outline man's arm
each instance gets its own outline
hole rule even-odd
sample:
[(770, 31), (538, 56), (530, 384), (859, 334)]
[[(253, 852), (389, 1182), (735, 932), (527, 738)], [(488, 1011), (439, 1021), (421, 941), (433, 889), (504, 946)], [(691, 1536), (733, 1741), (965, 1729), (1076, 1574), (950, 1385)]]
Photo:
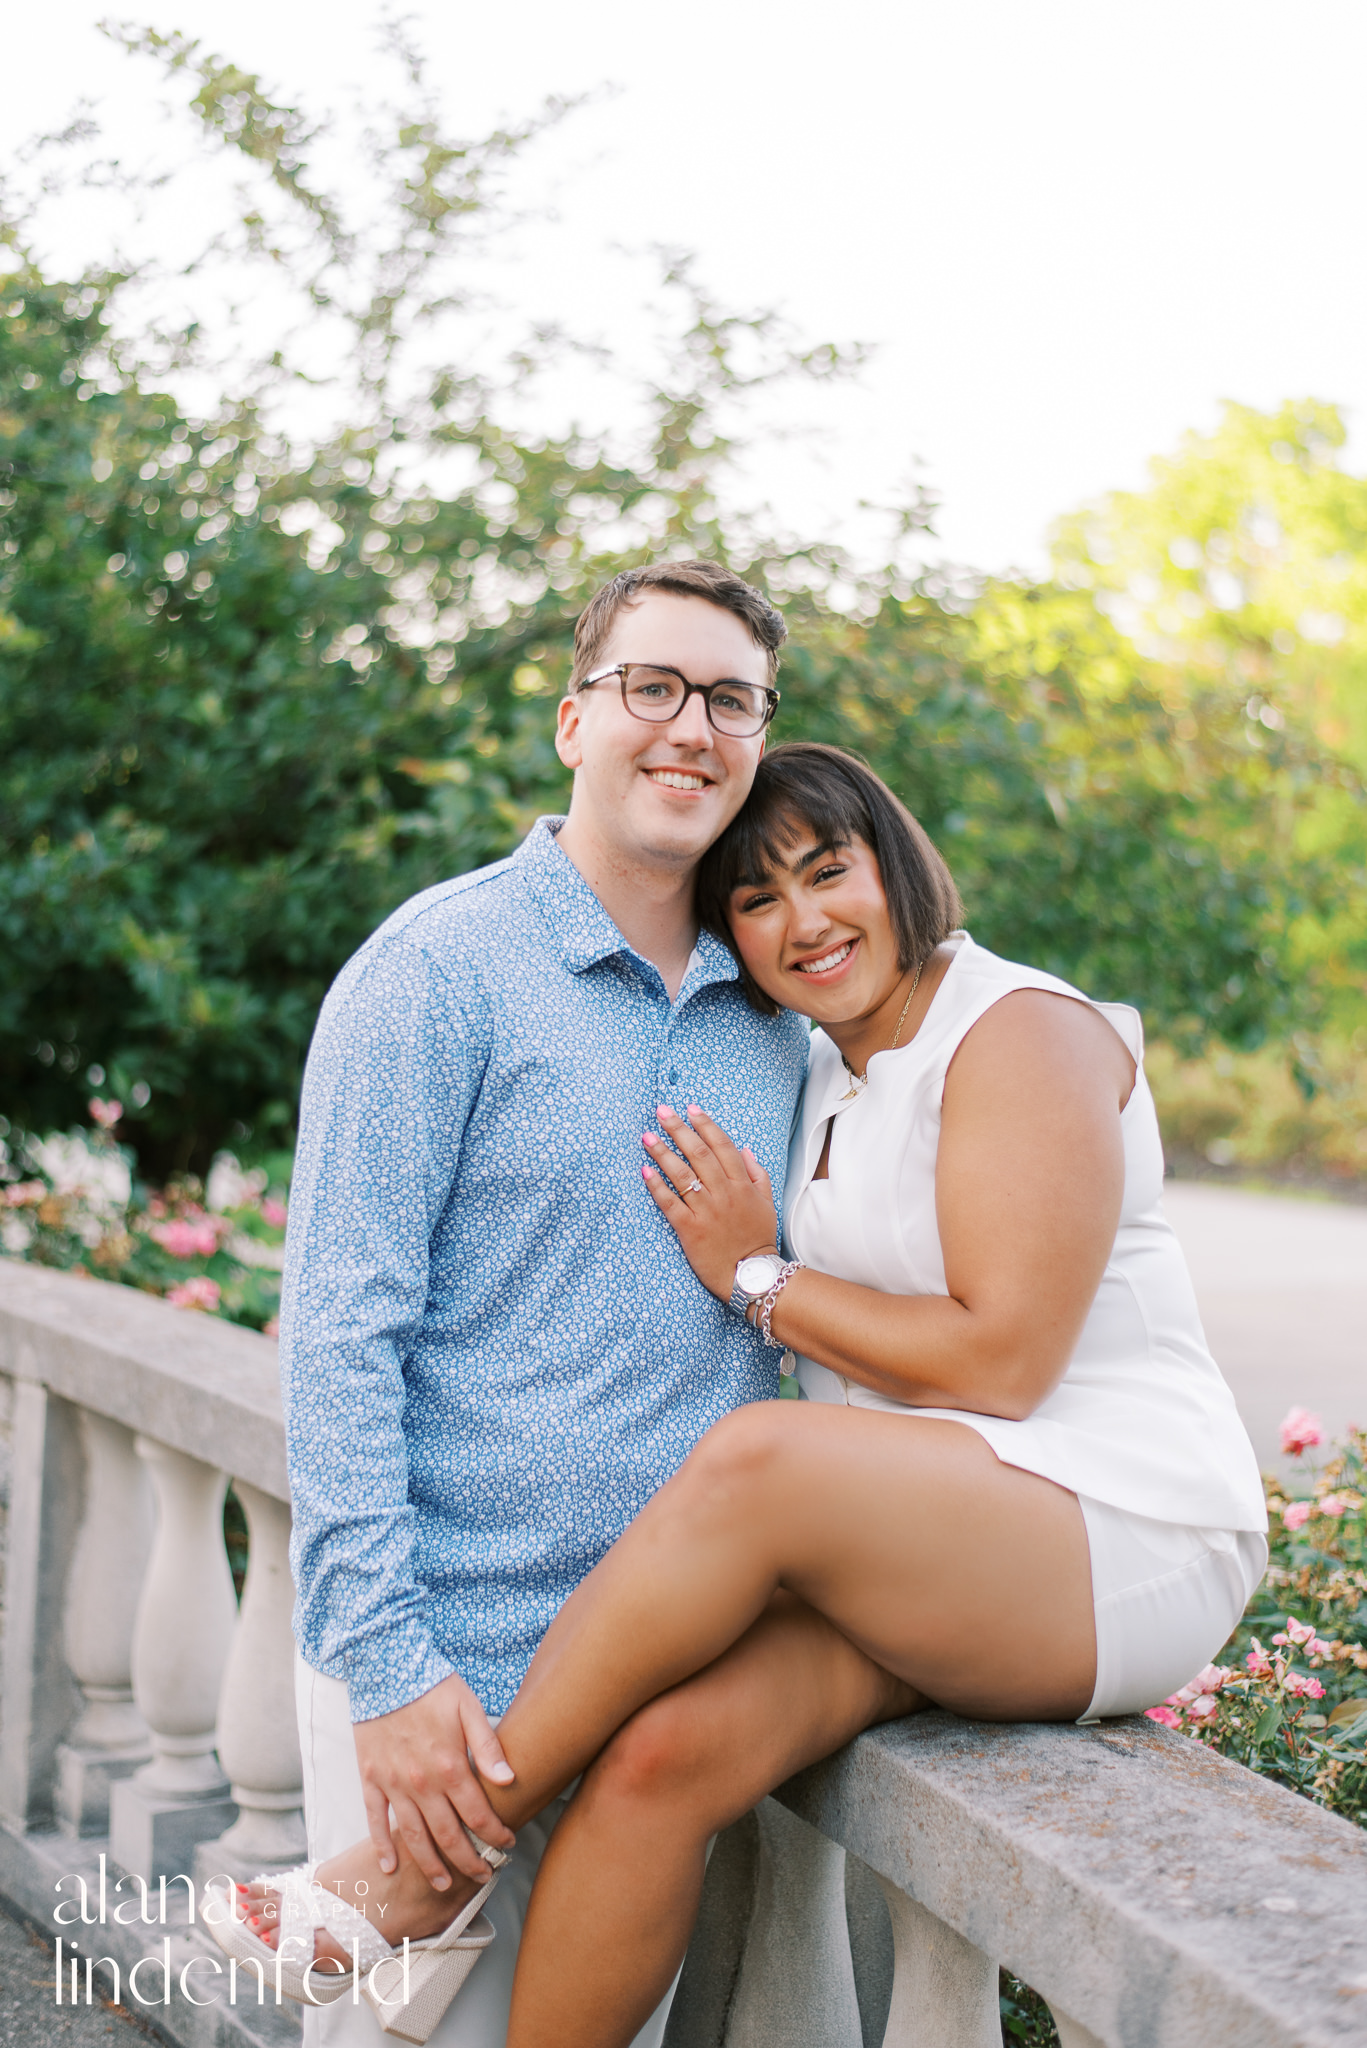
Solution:
[(324, 1005), (305, 1076), (282, 1308), (281, 1355), (294, 1525), (292, 1544), (300, 1648), (309, 1664), (347, 1683), (372, 1837), (385, 1859), (392, 1859), (387, 1810), (430, 1880), (442, 1889), (449, 1880), (442, 1857), (471, 1876), (488, 1875), (458, 1820), (501, 1847), (513, 1839), (489, 1806), (466, 1758), (467, 1745), (490, 1778), (511, 1777), (481, 1705), (432, 1640), (425, 1592), (415, 1574), (416, 1511), (410, 1502), (403, 1361), (419, 1329), (428, 1294), (430, 1240), (449, 1194), (465, 1125), (487, 1058), (483, 1019), (462, 1003), (419, 946), (397, 933), (350, 963)]

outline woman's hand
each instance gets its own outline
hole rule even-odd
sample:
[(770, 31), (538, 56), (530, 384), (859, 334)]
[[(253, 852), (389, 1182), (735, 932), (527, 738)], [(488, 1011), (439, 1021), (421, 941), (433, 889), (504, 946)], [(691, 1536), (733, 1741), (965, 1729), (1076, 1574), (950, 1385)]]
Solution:
[(738, 1262), (752, 1253), (777, 1250), (776, 1216), (769, 1178), (750, 1149), (738, 1149), (721, 1127), (695, 1104), (687, 1105), (691, 1125), (669, 1108), (660, 1108), (658, 1120), (676, 1151), (652, 1133), (642, 1139), (654, 1163), (642, 1168), (648, 1189), (677, 1236), (690, 1265), (703, 1285), (722, 1302), (729, 1301)]

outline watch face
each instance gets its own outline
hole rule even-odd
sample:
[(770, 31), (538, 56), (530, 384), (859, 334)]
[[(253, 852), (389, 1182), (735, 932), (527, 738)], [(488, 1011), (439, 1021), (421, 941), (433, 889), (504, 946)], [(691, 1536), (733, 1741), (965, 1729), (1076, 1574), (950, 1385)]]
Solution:
[(763, 1254), (749, 1257), (740, 1262), (736, 1270), (736, 1280), (742, 1291), (751, 1296), (763, 1295), (773, 1283), (782, 1262), (775, 1255)]

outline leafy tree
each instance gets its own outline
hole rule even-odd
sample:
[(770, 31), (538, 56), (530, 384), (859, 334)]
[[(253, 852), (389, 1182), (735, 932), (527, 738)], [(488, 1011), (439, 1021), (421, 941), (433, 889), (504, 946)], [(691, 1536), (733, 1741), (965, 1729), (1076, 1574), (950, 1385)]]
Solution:
[(95, 1066), (127, 1105), (145, 1171), (202, 1170), (219, 1144), (261, 1148), (288, 1137), (300, 1065), (319, 1000), (342, 960), (395, 904), (426, 883), (500, 855), (566, 793), (550, 729), (577, 610), (622, 563), (673, 551), (723, 556), (785, 601), (793, 629), (779, 730), (857, 746), (906, 798), (949, 852), (982, 938), (1142, 1006), (1163, 1029), (1249, 1041), (1291, 1013), (1286, 931), (1319, 884), (1299, 834), (1325, 783), (1318, 742), (1290, 719), (1250, 748), (1243, 696), (1145, 656), (1079, 585), (987, 586), (971, 601), (893, 566), (860, 579), (835, 551), (777, 544), (760, 521), (721, 516), (717, 492), (751, 393), (781, 380), (841, 375), (850, 356), (794, 346), (774, 318), (714, 307), (677, 260), (665, 267), (666, 345), (633, 448), (610, 456), (603, 437), (514, 432), (514, 385), (571, 343), (533, 335), (502, 381), (445, 352), (443, 320), (462, 303), (464, 252), (501, 219), (498, 176), (529, 131), (470, 142), (446, 136), (408, 56), (412, 105), (372, 132), (377, 216), (358, 223), (311, 175), (311, 129), (246, 75), (179, 38), (132, 38), (185, 82), (207, 143), (240, 156), (257, 180), (231, 260), (289, 274), (311, 321), (349, 340), (336, 349), (339, 424), (296, 446), (280, 424), (303, 368), (287, 337), (204, 418), (171, 395), (213, 352), (202, 325), (143, 334), (123, 309), (145, 303), (146, 279), (114, 274), (55, 284), (20, 245), (0, 296), (0, 988), (0, 1106), (30, 1129), (72, 1121)]
[(1343, 1036), (1367, 1024), (1367, 814), (1361, 781), (1367, 770), (1367, 481), (1338, 466), (1346, 431), (1336, 408), (1308, 400), (1265, 413), (1231, 403), (1213, 435), (1188, 435), (1175, 456), (1154, 461), (1149, 491), (1116, 494), (1060, 523), (1055, 550), (1057, 574), (1068, 587), (1084, 592), (1121, 629), (1173, 706), (1226, 702), (1232, 736), (1242, 716), (1242, 749), (1285, 765), (1285, 735), (1301, 734), (1322, 757), (1313, 778), (1303, 748), (1295, 776), (1269, 775), (1265, 811), (1266, 839), (1288, 871), (1309, 865), (1336, 878), (1333, 890), (1317, 892), (1292, 925), (1286, 956), (1290, 973), (1304, 988), (1301, 1016)]
[[(630, 548), (716, 551), (722, 544), (708, 479), (729, 451), (718, 421), (728, 400), (758, 378), (838, 373), (837, 352), (787, 350), (772, 319), (717, 313), (672, 264), (662, 291), (681, 307), (668, 383), (648, 393), (646, 442), (626, 467), (586, 440), (521, 441), (490, 416), (488, 380), (432, 357), (431, 336), (462, 290), (446, 273), (474, 232), (497, 216), (496, 170), (530, 131), (467, 142), (446, 137), (420, 91), (371, 152), (388, 199), (380, 224), (353, 223), (308, 174), (306, 124), (241, 72), (178, 38), (132, 38), (190, 81), (203, 131), (261, 171), (235, 254), (289, 266), (316, 321), (340, 327), (343, 424), (314, 447), (293, 447), (269, 422), (298, 367), (276, 351), (212, 419), (191, 419), (152, 376), (204, 365), (210, 344), (202, 332), (121, 333), (122, 299), (145, 281), (112, 275), (53, 285), (27, 260), (4, 282), (0, 358), (0, 929), (10, 966), (0, 990), (0, 1099), (14, 1120), (38, 1129), (73, 1117), (93, 1064), (129, 1105), (148, 1170), (201, 1167), (223, 1139), (269, 1142), (290, 1127), (299, 1068), (318, 1003), (340, 962), (398, 901), (435, 878), (499, 855), (566, 792), (544, 704), (583, 600)], [(422, 456), (458, 455), (470, 481), (441, 497), (425, 481)]]

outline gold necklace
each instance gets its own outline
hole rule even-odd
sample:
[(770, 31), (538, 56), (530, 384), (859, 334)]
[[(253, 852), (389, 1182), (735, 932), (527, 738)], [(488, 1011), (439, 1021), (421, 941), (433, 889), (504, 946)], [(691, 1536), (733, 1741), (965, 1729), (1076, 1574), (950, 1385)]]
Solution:
[[(891, 1041), (886, 1049), (891, 1050), (896, 1048), (907, 1015), (918, 986), (925, 963), (924, 957), (918, 964)], [(858, 1090), (867, 1085), (868, 1075), (867, 1064), (863, 1075), (856, 1075), (848, 1059), (842, 1054), (842, 1059), (853, 1085), (844, 1100), (849, 1100)]]

